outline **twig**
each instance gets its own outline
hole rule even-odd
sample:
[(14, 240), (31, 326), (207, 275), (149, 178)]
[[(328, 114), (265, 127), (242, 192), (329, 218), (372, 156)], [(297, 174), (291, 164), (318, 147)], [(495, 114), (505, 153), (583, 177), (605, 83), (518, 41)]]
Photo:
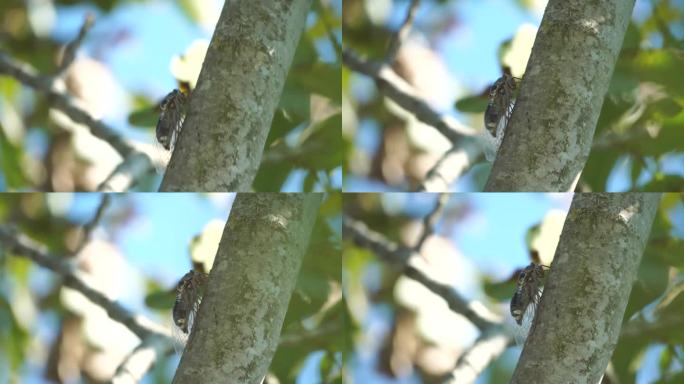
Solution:
[(152, 167), (151, 157), (143, 152), (135, 152), (125, 158), (97, 188), (98, 191), (105, 192), (123, 192), (128, 190), (135, 185), (142, 175), (150, 171)]
[(68, 68), (76, 57), (76, 52), (82, 43), (86, 35), (92, 26), (94, 21), (94, 16), (90, 12), (86, 17), (83, 24), (80, 29), (77, 37), (66, 45), (64, 51), (61, 62), (55, 76), (56, 77), (62, 76)]
[(418, 120), (436, 129), (455, 145), (460, 145), (464, 138), (476, 134), (474, 130), (461, 124), (451, 116), (441, 115), (432, 109), (417, 93), (414, 88), (393, 71), (390, 67), (381, 64), (363, 60), (357, 57), (352, 51), (345, 49), (343, 53), (343, 63), (351, 69), (374, 79), (379, 90), (386, 96), (394, 101), (406, 110), (414, 114)]
[(78, 275), (76, 269), (62, 258), (46, 252), (43, 246), (5, 226), (0, 226), (0, 243), (9, 251), (17, 256), (29, 258), (40, 266), (47, 268), (61, 276), (64, 280), (64, 284), (78, 291), (95, 304), (103, 308), (111, 319), (121, 323), (142, 340), (154, 336), (163, 338), (171, 345), (172, 341), (169, 330), (140, 315), (135, 315), (116, 302), (110, 300)]
[(478, 377), (491, 362), (500, 356), (511, 342), (512, 338), (503, 332), (499, 331), (495, 331), (488, 334), (486, 333), (482, 336), (466, 351), (460, 356), (453, 371), (448, 374), (443, 380), (443, 384), (467, 384), (474, 383)]
[(164, 356), (172, 351), (171, 347), (165, 340), (158, 337), (150, 337), (142, 341), (123, 361), (118, 367), (113, 377), (109, 382), (111, 384), (129, 384), (138, 383), (151, 368), (159, 356)]
[(468, 319), (477, 327), (482, 330), (498, 325), (494, 315), (490, 313), (482, 306), (477, 306), (469, 302), (450, 286), (435, 281), (424, 272), (409, 263), (412, 257), (420, 257), (412, 249), (399, 245), (386, 238), (381, 234), (371, 230), (363, 223), (349, 217), (345, 216), (343, 222), (343, 236), (351, 239), (359, 246), (369, 249), (379, 257), (387, 262), (401, 267), (406, 276), (415, 280), (437, 295), (443, 298), (451, 310), (462, 315)]
[(483, 154), (480, 146), (476, 144), (474, 138), (472, 144), (464, 143), (459, 147), (453, 147), (443, 155), (427, 173), (423, 183), (418, 187), (417, 191), (438, 192), (448, 192), (452, 184), (473, 165), (482, 160)]
[(76, 104), (73, 98), (63, 91), (58, 91), (54, 85), (52, 78), (41, 76), (35, 72), (32, 68), (14, 61), (4, 54), (0, 53), (0, 74), (5, 74), (14, 78), (25, 85), (30, 87), (45, 94), (55, 108), (59, 109), (68, 116), (76, 123), (80, 123), (88, 127), (93, 135), (107, 142), (120, 153), (123, 158), (127, 156), (135, 151), (131, 144), (125, 141), (114, 129), (95, 119), (86, 111)]
[(435, 206), (432, 211), (425, 216), (423, 220), (423, 229), (421, 234), (419, 238), (414, 247), (414, 252), (420, 253), (421, 249), (428, 237), (434, 233), (436, 223), (442, 214), (445, 206), (448, 200), (450, 195), (446, 193), (441, 193), (438, 197)]
[(83, 233), (82, 238), (79, 244), (73, 254), (76, 255), (85, 247), (90, 240), (92, 233), (94, 229), (99, 223), (105, 210), (108, 206), (110, 202), (110, 196), (107, 194), (103, 194), (100, 204), (99, 204), (95, 214), (90, 221), (85, 224), (82, 229)]
[(398, 52), (408, 36), (413, 24), (414, 19), (420, 4), (420, 0), (412, 0), (406, 15), (405, 19), (400, 27), (392, 37), (385, 59), (385, 64), (391, 65), (395, 60)]

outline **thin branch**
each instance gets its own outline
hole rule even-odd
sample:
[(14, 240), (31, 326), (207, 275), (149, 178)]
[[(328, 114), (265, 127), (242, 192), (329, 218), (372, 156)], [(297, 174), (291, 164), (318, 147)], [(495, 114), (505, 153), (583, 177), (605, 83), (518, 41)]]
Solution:
[(382, 94), (394, 101), (406, 110), (414, 114), (418, 120), (436, 129), (455, 145), (461, 145), (464, 138), (477, 135), (474, 130), (461, 124), (451, 116), (439, 114), (430, 107), (425, 100), (418, 95), (415, 89), (388, 66), (378, 63), (363, 60), (346, 48), (343, 53), (343, 63), (352, 70), (368, 76), (374, 79), (378, 88)]
[(142, 316), (133, 314), (118, 303), (109, 299), (80, 276), (75, 268), (70, 264), (66, 262), (64, 258), (52, 255), (45, 251), (43, 246), (35, 242), (24, 235), (20, 234), (6, 226), (0, 226), (0, 243), (7, 250), (17, 256), (28, 258), (41, 266), (49, 269), (62, 277), (65, 285), (78, 291), (95, 304), (103, 308), (111, 319), (121, 323), (142, 340), (154, 336), (164, 338), (171, 346), (172, 342), (169, 330)]
[(135, 151), (131, 144), (127, 142), (117, 133), (110, 127), (98, 120), (96, 120), (86, 111), (76, 104), (75, 100), (65, 92), (57, 90), (51, 77), (39, 76), (32, 68), (21, 64), (13, 60), (4, 54), (0, 53), (0, 74), (4, 74), (14, 78), (23, 84), (45, 94), (54, 107), (60, 110), (68, 116), (76, 123), (80, 123), (88, 127), (93, 135), (107, 142), (124, 157)]
[(426, 215), (423, 220), (423, 230), (419, 238), (414, 247), (414, 252), (420, 253), (425, 241), (434, 233), (436, 224), (443, 212), (450, 195), (446, 193), (441, 193), (438, 197), (433, 210)]
[(167, 355), (171, 350), (167, 341), (158, 337), (151, 337), (144, 340), (135, 348), (131, 352), (118, 367), (113, 377), (109, 382), (111, 384), (129, 384), (138, 383), (152, 367), (159, 356)]
[(345, 215), (343, 223), (343, 236), (353, 240), (358, 246), (369, 249), (382, 259), (387, 262), (401, 267), (406, 276), (417, 281), (434, 293), (444, 299), (451, 310), (462, 315), (468, 319), (477, 327), (482, 330), (498, 325), (497, 318), (484, 307), (468, 301), (464, 298), (451, 286), (437, 282), (417, 267), (409, 263), (412, 258), (419, 258), (418, 254), (411, 249), (397, 244), (386, 238), (381, 234), (371, 230), (363, 223)]
[(452, 184), (473, 165), (479, 162), (483, 159), (483, 154), (480, 146), (473, 142), (473, 144), (469, 145), (465, 143), (459, 147), (453, 147), (443, 155), (427, 173), (425, 178), (417, 190), (420, 192), (424, 191), (429, 192), (448, 192)]
[(466, 351), (460, 356), (453, 371), (448, 374), (443, 380), (443, 384), (467, 384), (474, 383), (484, 370), (497, 358), (503, 353), (512, 341), (511, 337), (503, 332), (491, 332), (493, 333), (483, 335)]
[(420, 0), (412, 0), (406, 15), (405, 19), (400, 27), (392, 37), (385, 59), (385, 63), (389, 65), (395, 61), (398, 52), (408, 36), (413, 24), (415, 16), (420, 5)]
[(125, 192), (135, 185), (141, 176), (149, 172), (152, 164), (151, 156), (142, 152), (137, 151), (125, 158), (96, 189), (101, 192)]
[(79, 253), (91, 239), (92, 232), (99, 223), (105, 210), (109, 205), (111, 199), (109, 194), (103, 194), (100, 204), (99, 204), (95, 214), (92, 219), (83, 226), (83, 236), (81, 241), (76, 249), (73, 253), (75, 255)]
[(94, 22), (94, 18), (93, 14), (89, 13), (86, 17), (83, 24), (80, 29), (78, 35), (70, 42), (66, 45), (63, 53), (61, 62), (55, 76), (56, 77), (63, 75), (68, 68), (74, 60), (76, 56), (76, 52), (82, 43), (86, 35), (91, 28)]

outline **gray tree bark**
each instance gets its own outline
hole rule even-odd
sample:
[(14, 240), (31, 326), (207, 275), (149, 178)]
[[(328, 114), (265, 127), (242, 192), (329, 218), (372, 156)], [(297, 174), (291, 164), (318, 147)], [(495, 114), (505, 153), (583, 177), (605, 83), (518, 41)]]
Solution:
[(232, 383), (259, 384), (265, 376), (278, 343), (281, 329), (322, 198), (321, 194), (262, 194), (238, 194), (234, 203), (220, 243), (197, 319), (174, 379), (172, 383)]
[(621, 194), (594, 193), (575, 195), (562, 232), (535, 321), (513, 376), (512, 383), (598, 383), (606, 368), (618, 339), (627, 302), (658, 206), (661, 195), (656, 193), (635, 193)]
[(191, 98), (190, 109), (177, 145), (159, 191), (249, 191), (261, 160), (263, 149), (280, 96), (305, 23), (311, 0), (234, 0), (226, 1), (215, 30), (197, 84)]
[(513, 113), (487, 183), (485, 191), (571, 191), (585, 164), (590, 151), (595, 128), (630, 18), (634, 0), (612, 0), (596, 1), (574, 0), (550, 0), (548, 4), (533, 47)]

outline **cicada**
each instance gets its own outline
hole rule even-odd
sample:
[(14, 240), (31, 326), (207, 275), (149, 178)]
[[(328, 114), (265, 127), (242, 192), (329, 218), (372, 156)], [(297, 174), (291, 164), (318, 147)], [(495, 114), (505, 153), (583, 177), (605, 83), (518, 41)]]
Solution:
[(160, 115), (156, 127), (156, 138), (158, 143), (161, 147), (160, 150), (164, 153), (165, 163), (167, 163), (179, 137), (187, 112), (189, 102), (187, 93), (182, 90), (175, 89), (166, 95), (159, 105)]
[(532, 325), (536, 313), (536, 309), (543, 292), (543, 284), (548, 266), (532, 263), (521, 271), (518, 278), (516, 290), (511, 300), (510, 307), (510, 313), (519, 326), (515, 336), (517, 345), (523, 345)]
[(485, 114), (485, 127), (493, 137), (498, 138), (503, 135), (504, 132), (513, 110), (515, 95), (517, 88), (517, 83), (520, 79), (504, 72), (504, 75), (498, 79), (490, 89), (489, 94), (489, 99)]
[(195, 318), (201, 302), (208, 275), (204, 273), (191, 270), (183, 276), (176, 286), (176, 297), (172, 311), (172, 316), (174, 324), (173, 330), (174, 338), (177, 344), (177, 351), (182, 350), (193, 327)]
[(156, 137), (158, 141), (166, 150), (170, 151), (174, 148), (182, 127), (185, 118), (187, 105), (187, 96), (178, 89), (175, 89), (163, 98), (159, 106), (161, 111), (159, 119), (156, 126)]

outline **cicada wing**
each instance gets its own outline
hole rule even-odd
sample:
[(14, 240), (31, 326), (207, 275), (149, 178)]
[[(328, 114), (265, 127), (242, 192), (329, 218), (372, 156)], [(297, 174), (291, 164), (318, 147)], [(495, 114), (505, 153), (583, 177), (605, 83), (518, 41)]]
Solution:
[(522, 347), (524, 344), (534, 323), (537, 311), (537, 308), (543, 292), (543, 286), (542, 288), (538, 288), (532, 299), (526, 308), (523, 315), (521, 323), (517, 328), (514, 336), (516, 340), (516, 344)]
[(165, 149), (162, 144), (155, 140), (155, 160), (154, 162), (155, 168), (158, 174), (164, 174), (170, 160), (171, 156), (171, 151)]
[(517, 345), (522, 347), (524, 344), (528, 336), (534, 320), (534, 316), (536, 312), (536, 308), (537, 304), (535, 302), (531, 302), (527, 307), (523, 315), (522, 320), (520, 325), (516, 327), (516, 331), (514, 335)]
[(173, 345), (175, 350), (177, 354), (181, 355), (185, 347), (188, 338), (188, 334), (184, 333), (181, 328), (174, 324), (172, 327), (172, 331)]

